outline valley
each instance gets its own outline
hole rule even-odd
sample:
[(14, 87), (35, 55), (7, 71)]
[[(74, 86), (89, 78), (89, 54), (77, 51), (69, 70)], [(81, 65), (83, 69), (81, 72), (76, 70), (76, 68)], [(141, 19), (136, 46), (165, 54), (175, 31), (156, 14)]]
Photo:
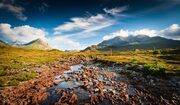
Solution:
[(180, 0), (0, 0), (0, 105), (180, 105), (180, 15)]
[(66, 104), (77, 105), (84, 105), (95, 104), (102, 105), (137, 104), (172, 104), (176, 105), (180, 102), (179, 98), (180, 94), (179, 83), (180, 79), (179, 70), (179, 49), (169, 49), (147, 50), (140, 50), (104, 52), (95, 51), (75, 52), (64, 52), (56, 50), (43, 50), (27, 49), (8, 46), (1, 46), (1, 61), (0, 80), (1, 88), (0, 92), (1, 104), (18, 104), (28, 105), (32, 104), (53, 105), (51, 104), (58, 105)]

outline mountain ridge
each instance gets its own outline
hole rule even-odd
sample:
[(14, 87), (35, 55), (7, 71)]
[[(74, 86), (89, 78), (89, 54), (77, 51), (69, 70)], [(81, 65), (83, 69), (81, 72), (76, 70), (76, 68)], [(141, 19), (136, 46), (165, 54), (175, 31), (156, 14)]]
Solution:
[(48, 43), (43, 40), (39, 38), (34, 40), (33, 40), (27, 43), (20, 46), (21, 47), (29, 49), (33, 49), (44, 50), (52, 50), (52, 46), (51, 48)]
[(9, 46), (7, 43), (1, 40), (0, 41), (0, 47), (4, 47)]
[(90, 50), (91, 52), (93, 48), (93, 51), (103, 51), (107, 51), (111, 49), (114, 50), (125, 50), (142, 49), (153, 49), (157, 48), (155, 49), (168, 48), (180, 48), (180, 41), (178, 40), (167, 39), (163, 37), (158, 36), (152, 37), (151, 37), (144, 35), (133, 36), (129, 35), (131, 36), (125, 37), (118, 36), (108, 40), (105, 40), (98, 44), (93, 46), (87, 47), (84, 51)]

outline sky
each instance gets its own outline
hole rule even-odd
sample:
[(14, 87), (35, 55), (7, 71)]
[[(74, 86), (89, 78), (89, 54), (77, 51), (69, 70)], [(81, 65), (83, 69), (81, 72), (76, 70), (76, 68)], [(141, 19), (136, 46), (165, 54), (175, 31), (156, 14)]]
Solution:
[(180, 0), (0, 0), (0, 40), (10, 43), (17, 41), (21, 43), (25, 43), (29, 42), (38, 38), (42, 39), (46, 41), (54, 48), (62, 50), (81, 50), (91, 45), (95, 45), (105, 40), (113, 38), (117, 36), (126, 37), (130, 35), (147, 35), (151, 37), (155, 36), (159, 36), (164, 37), (169, 39), (180, 40)]

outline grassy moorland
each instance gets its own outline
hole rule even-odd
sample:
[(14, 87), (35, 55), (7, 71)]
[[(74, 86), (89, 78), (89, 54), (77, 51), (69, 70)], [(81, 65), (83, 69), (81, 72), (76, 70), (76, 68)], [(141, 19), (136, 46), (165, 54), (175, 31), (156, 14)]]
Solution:
[(179, 74), (180, 68), (180, 50), (171, 49), (161, 50), (138, 50), (132, 51), (110, 52), (64, 52), (56, 50), (42, 51), (44, 50), (34, 50), (18, 48), (7, 46), (1, 46), (0, 49), (0, 86), (11, 86), (16, 85), (23, 81), (29, 80), (37, 76), (38, 74), (34, 72), (12, 72), (13, 69), (17, 69), (30, 68), (37, 67), (35, 66), (44, 64), (48, 63), (49, 64), (54, 61), (59, 59), (68, 57), (73, 56), (96, 56), (98, 60), (103, 61), (117, 62), (124, 63), (140, 64), (144, 65), (145, 68), (152, 71), (155, 70), (160, 70), (162, 69), (166, 71), (166, 73), (174, 73)]
[(140, 64), (145, 66), (143, 67), (147, 70), (152, 71), (159, 71), (164, 70), (165, 73), (169, 73), (180, 74), (180, 50), (178, 49), (165, 49), (163, 50), (140, 50), (128, 51), (116, 52), (108, 53), (110, 54), (105, 56), (99, 57), (98, 56), (98, 60), (103, 61), (116, 62), (125, 63), (129, 63), (137, 65)]
[[(24, 68), (32, 68), (40, 65), (47, 64), (47, 63), (50, 64), (59, 59), (76, 56), (85, 56), (83, 57), (90, 56), (95, 56), (102, 53), (94, 53), (90, 52), (85, 53), (79, 52), (65, 52), (57, 50), (34, 50), (21, 48), (13, 47), (6, 45), (2, 45), (4, 46), (0, 46), (0, 87), (5, 86), (13, 86), (18, 84), (23, 81), (29, 80), (37, 76), (38, 74), (34, 72), (23, 72), (25, 71), (19, 72)], [(16, 71), (15, 69), (20, 70), (17, 72), (13, 72)]]
[(0, 48), (0, 86), (10, 86), (19, 84), (19, 82), (29, 80), (37, 76), (38, 75), (34, 72), (12, 72), (13, 69), (17, 69), (30, 68), (34, 67), (38, 65), (47, 64), (45, 63), (50, 63), (58, 59), (63, 58), (70, 56), (76, 55), (76, 53), (65, 53), (61, 51), (56, 50), (46, 51), (38, 50), (34, 50), (18, 48), (8, 46), (4, 46)]

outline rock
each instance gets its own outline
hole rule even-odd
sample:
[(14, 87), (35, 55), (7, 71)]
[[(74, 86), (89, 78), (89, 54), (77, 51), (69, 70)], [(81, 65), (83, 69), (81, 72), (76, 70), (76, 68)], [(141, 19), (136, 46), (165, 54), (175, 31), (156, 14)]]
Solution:
[(84, 79), (86, 79), (87, 77), (84, 73), (82, 77)]
[(57, 88), (53, 91), (56, 93), (60, 93), (61, 91), (61, 89), (59, 88)]
[(81, 80), (78, 76), (76, 79), (76, 81), (80, 81)]
[(95, 88), (94, 90), (95, 92), (99, 92), (99, 88)]
[(68, 98), (68, 94), (65, 92), (63, 92), (61, 97), (58, 102), (59, 103), (64, 103), (68, 101), (69, 99)]
[(78, 96), (75, 94), (73, 94), (70, 99), (69, 102), (71, 104), (76, 104), (78, 100)]
[(90, 99), (90, 103), (94, 105), (98, 102), (98, 97), (96, 96), (91, 96)]
[(83, 105), (92, 105), (90, 103), (86, 103)]
[(63, 81), (58, 81), (60, 82), (56, 82), (52, 83), (56, 86), (58, 85)]
[(105, 97), (104, 93), (100, 93), (98, 96), (99, 100), (102, 101), (103, 101), (103, 100)]
[(127, 94), (125, 94), (125, 97), (126, 101), (129, 101), (129, 95)]

